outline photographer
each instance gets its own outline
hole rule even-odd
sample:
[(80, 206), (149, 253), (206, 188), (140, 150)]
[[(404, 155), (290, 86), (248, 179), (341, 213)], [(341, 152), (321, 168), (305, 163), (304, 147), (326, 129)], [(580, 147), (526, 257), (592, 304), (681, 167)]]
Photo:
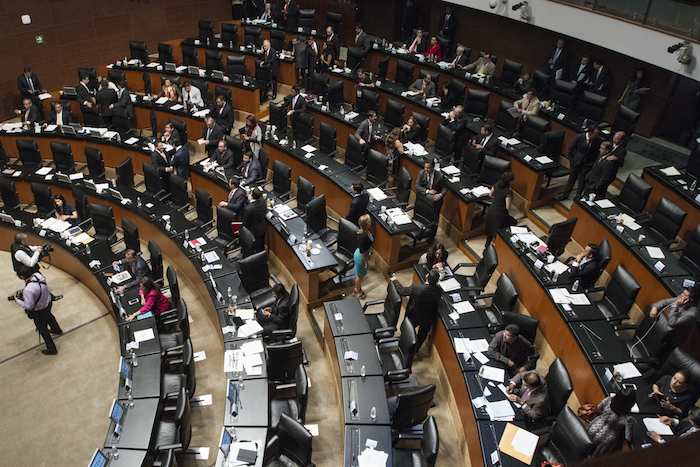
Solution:
[(45, 277), (39, 272), (25, 272), (19, 276), (25, 280), (25, 286), (23, 290), (19, 291), (12, 297), (8, 297), (8, 300), (13, 300), (24, 309), (28, 317), (34, 321), (35, 325), (46, 345), (46, 349), (41, 350), (44, 355), (56, 355), (58, 352), (53, 340), (51, 334), (61, 335), (63, 332), (52, 312), (52, 296), (47, 285)]
[(33, 273), (39, 271), (39, 261), (51, 251), (49, 245), (39, 246), (33, 246), (27, 245), (27, 235), (23, 233), (16, 233), (14, 241), (11, 245), (12, 262), (13, 268), (18, 277), (23, 278), (29, 276)]

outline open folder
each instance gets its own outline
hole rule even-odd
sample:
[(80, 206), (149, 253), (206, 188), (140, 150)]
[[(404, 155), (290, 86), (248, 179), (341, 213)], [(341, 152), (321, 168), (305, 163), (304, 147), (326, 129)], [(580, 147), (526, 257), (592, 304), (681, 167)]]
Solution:
[(539, 438), (538, 436), (511, 423), (507, 423), (506, 427), (499, 443), (499, 450), (504, 453), (509, 455), (514, 458), (529, 465), (532, 461)]

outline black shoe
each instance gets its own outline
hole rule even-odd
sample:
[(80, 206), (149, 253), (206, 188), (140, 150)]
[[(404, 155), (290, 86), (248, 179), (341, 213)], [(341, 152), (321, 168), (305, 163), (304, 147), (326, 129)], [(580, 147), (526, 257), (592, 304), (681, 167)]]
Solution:
[(61, 294), (57, 294), (59, 295), (52, 295), (52, 301), (58, 301), (64, 298), (65, 297)]
[(57, 355), (57, 350), (53, 351), (49, 351), (48, 349), (43, 349), (41, 350), (42, 354), (47, 355)]
[(58, 331), (50, 330), (50, 333), (54, 335), (61, 336), (59, 335), (63, 335), (63, 331), (61, 330)]

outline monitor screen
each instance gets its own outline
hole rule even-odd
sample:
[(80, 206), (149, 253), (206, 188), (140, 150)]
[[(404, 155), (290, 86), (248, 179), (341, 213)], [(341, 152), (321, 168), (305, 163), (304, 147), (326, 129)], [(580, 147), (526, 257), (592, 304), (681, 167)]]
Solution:
[(122, 405), (119, 401), (115, 400), (113, 404), (110, 416), (111, 420), (116, 424), (120, 424), (124, 413), (124, 409)]
[(131, 367), (127, 359), (120, 357), (120, 374), (121, 378), (125, 380), (129, 378), (130, 377)]
[(233, 403), (236, 401), (237, 397), (237, 390), (236, 383), (234, 380), (230, 380), (229, 383), (227, 397), (230, 402)]
[(106, 467), (109, 462), (109, 457), (103, 452), (100, 450), (98, 448), (95, 452), (89, 465), (89, 467)]
[(117, 186), (128, 187), (133, 187), (134, 183), (134, 173), (133, 166), (131, 158), (129, 158), (116, 167), (116, 172), (117, 178), (116, 182)]
[(233, 441), (232, 437), (230, 433), (227, 429), (224, 428), (221, 442), (220, 449), (224, 457), (227, 457), (229, 453), (232, 441)]

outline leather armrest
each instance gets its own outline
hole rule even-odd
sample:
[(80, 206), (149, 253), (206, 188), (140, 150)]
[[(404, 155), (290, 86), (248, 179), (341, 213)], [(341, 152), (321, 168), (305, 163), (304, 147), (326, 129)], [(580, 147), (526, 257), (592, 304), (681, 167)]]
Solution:
[(375, 301), (370, 301), (366, 302), (363, 306), (363, 312), (367, 312), (366, 311), (368, 307), (377, 305), (385, 303), (384, 302), (384, 300), (373, 300)]
[(389, 381), (396, 382), (402, 381), (408, 378), (410, 374), (410, 369), (401, 369), (399, 370), (391, 370), (386, 373), (386, 377)]
[(481, 300), (485, 299), (492, 298), (495, 296), (495, 293), (488, 293), (484, 294), (481, 294), (474, 297), (472, 298), (475, 300)]
[[(180, 443), (176, 443), (178, 444), (162, 445), (156, 446), (156, 450), (159, 451), (178, 450), (182, 450), (183, 448), (182, 444)], [(156, 465), (155, 463), (154, 466)]]
[(373, 333), (374, 335), (375, 340), (378, 339), (382, 340), (393, 337), (395, 330), (395, 328), (391, 327), (383, 327), (385, 328), (381, 328), (375, 329)]
[(384, 346), (395, 342), (398, 342), (398, 338), (396, 337), (391, 337), (389, 338), (384, 338), (379, 340), (378, 345)]
[(456, 273), (460, 268), (465, 267), (476, 267), (477, 265), (477, 263), (458, 263), (453, 269), (453, 273)]

